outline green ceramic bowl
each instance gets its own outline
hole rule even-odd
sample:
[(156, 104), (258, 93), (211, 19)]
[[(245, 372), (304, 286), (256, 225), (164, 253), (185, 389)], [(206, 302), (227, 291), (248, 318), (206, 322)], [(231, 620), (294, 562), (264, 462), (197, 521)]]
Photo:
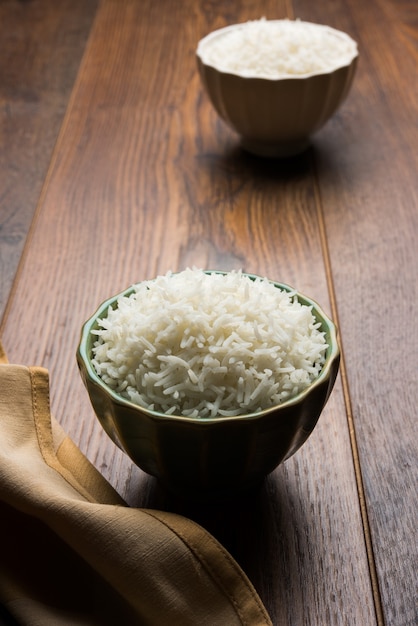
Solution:
[[(328, 344), (325, 363), (319, 377), (305, 390), (286, 402), (258, 413), (239, 416), (198, 419), (175, 415), (171, 416), (145, 409), (123, 398), (108, 387), (96, 373), (91, 363), (92, 349), (95, 339), (91, 331), (98, 328), (97, 320), (107, 316), (108, 307), (115, 304), (119, 296), (130, 294), (134, 290), (130, 288), (104, 302), (83, 326), (77, 356), (80, 372), (95, 412), (102, 426), (111, 439), (145, 472), (155, 477), (169, 490), (179, 495), (203, 498), (220, 497), (252, 488), (258, 484), (282, 462), (295, 453), (311, 434), (330, 395), (338, 372), (340, 355), (335, 326), (316, 303), (302, 294), (296, 293), (300, 303), (312, 306), (313, 315), (320, 323)], [(294, 291), (290, 286), (273, 282), (276, 287), (289, 291)]]

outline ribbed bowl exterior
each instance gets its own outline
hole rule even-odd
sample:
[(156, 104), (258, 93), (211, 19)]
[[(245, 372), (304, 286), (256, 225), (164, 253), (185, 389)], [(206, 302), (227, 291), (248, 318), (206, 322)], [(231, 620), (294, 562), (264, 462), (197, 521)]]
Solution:
[(357, 58), (348, 66), (344, 66), (330, 73), (314, 75), (304, 78), (273, 80), (257, 78), (248, 78), (221, 72), (210, 66), (205, 66), (198, 57), (198, 65), (203, 82), (213, 105), (220, 117), (242, 136), (253, 139), (275, 142), (304, 138), (319, 130), (336, 111), (348, 94), (354, 77)]

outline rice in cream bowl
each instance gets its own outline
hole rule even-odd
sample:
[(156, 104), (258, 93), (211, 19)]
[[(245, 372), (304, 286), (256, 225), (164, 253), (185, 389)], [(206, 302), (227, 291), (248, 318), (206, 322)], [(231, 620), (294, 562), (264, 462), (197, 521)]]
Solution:
[(268, 280), (233, 271), (227, 273), (188, 269), (177, 273), (171, 273), (134, 285), (129, 295), (120, 296), (115, 307), (109, 307), (106, 316), (98, 319), (98, 328), (91, 331), (95, 336), (92, 363), (97, 375), (117, 394), (144, 408), (169, 415), (180, 415), (193, 418), (212, 418), (251, 414), (278, 405), (302, 392), (319, 376), (325, 361), (328, 345), (320, 324), (313, 315), (311, 306), (299, 302), (295, 292), (281, 289)]
[(199, 42), (197, 52), (205, 63), (217, 68), (221, 71), (248, 77), (275, 79), (290, 77), (300, 77), (329, 72), (350, 62), (358, 54), (357, 43), (346, 33), (324, 25), (300, 20), (267, 20), (263, 18), (259, 20), (252, 20), (213, 31)]

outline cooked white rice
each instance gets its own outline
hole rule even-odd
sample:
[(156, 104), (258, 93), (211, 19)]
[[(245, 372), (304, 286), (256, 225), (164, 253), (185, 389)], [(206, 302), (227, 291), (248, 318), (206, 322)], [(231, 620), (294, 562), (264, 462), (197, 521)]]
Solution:
[(104, 382), (120, 395), (139, 405), (162, 413), (204, 418), (252, 413), (281, 403), (302, 391), (316, 379), (324, 363), (327, 346), (324, 335), (309, 306), (299, 303), (296, 295), (277, 288), (266, 279), (251, 279), (240, 272), (232, 271), (226, 274), (206, 273), (202, 270), (188, 269), (175, 274), (171, 273), (135, 285), (132, 295), (118, 298), (116, 309), (109, 307), (106, 317), (98, 321), (101, 328), (92, 332), (98, 336), (93, 349), (93, 365)]
[(325, 26), (299, 20), (268, 20), (264, 19), (250, 21), (225, 30), (216, 37), (210, 35), (199, 42), (197, 51), (203, 62), (225, 72), (237, 73), (246, 76), (272, 78), (307, 75), (313, 73), (326, 72), (351, 62), (357, 53), (357, 44), (345, 33)]

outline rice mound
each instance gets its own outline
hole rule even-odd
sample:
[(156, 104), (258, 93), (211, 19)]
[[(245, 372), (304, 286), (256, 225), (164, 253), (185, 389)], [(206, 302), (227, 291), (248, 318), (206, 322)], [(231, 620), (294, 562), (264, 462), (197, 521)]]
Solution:
[(198, 52), (205, 63), (225, 72), (238, 73), (246, 77), (275, 78), (301, 76), (333, 70), (350, 62), (357, 53), (357, 43), (345, 33), (329, 27), (305, 21), (284, 19), (280, 20), (267, 20), (263, 18), (242, 23), (207, 41), (204, 38), (198, 47)]
[(323, 366), (328, 345), (311, 308), (298, 302), (296, 295), (278, 288), (266, 279), (253, 279), (237, 270), (224, 274), (188, 269), (178, 273), (171, 273), (134, 285), (132, 295), (119, 297), (115, 308), (109, 307), (106, 317), (98, 320), (100, 328), (91, 332), (98, 336), (94, 344), (92, 363), (99, 377), (112, 389), (123, 397), (143, 407), (162, 413), (198, 418), (208, 418), (254, 413), (281, 403), (299, 393), (316, 379)]

